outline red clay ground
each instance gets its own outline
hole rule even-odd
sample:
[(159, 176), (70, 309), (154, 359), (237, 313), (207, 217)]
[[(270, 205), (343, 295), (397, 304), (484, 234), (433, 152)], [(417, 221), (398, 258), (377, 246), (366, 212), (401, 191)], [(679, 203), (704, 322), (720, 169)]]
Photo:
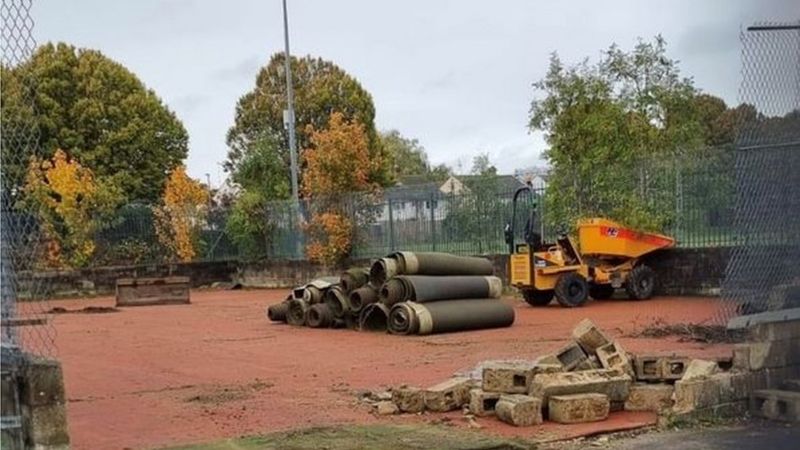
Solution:
[[(647, 339), (624, 337), (657, 321), (668, 323), (698, 323), (711, 321), (720, 306), (716, 300), (703, 298), (660, 298), (641, 303), (618, 300), (592, 303), (580, 309), (533, 308), (515, 300), (517, 318), (512, 328), (421, 337), (404, 337), (339, 330), (316, 330), (269, 323), (263, 314), (266, 306), (284, 299), (287, 291), (193, 291), (191, 305), (134, 307), (108, 314), (64, 314), (52, 316), (57, 330), (57, 348), (64, 367), (70, 435), (75, 449), (148, 448), (303, 427), (349, 423), (396, 423), (440, 420), (444, 415), (375, 417), (355, 399), (354, 391), (404, 383), (426, 386), (489, 359), (529, 359), (563, 346), (576, 322), (588, 316), (632, 352), (672, 352), (709, 357), (730, 355), (730, 346), (679, 342), (677, 338)], [(610, 421), (579, 428), (552, 425), (518, 430), (489, 418), (478, 421), (488, 431), (504, 435), (555, 438), (601, 429), (632, 426), (653, 420), (649, 414), (618, 414)], [(87, 306), (113, 306), (113, 298), (55, 301), (51, 305), (72, 309)], [(459, 414), (450, 414), (453, 424), (466, 426)]]

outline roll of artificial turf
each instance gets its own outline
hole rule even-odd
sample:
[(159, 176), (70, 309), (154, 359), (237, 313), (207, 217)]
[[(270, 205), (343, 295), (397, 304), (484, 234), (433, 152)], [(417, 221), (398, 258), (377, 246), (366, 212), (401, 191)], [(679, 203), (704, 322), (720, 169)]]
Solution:
[(514, 321), (514, 311), (512, 307), (496, 299), (459, 299), (426, 303), (406, 302), (397, 303), (391, 309), (387, 326), (391, 333), (405, 335), (422, 335), (511, 326)]

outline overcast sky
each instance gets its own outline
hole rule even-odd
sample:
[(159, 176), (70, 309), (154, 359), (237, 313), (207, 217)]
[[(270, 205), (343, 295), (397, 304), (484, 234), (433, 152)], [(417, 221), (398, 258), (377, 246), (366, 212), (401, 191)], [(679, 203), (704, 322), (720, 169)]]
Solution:
[[(565, 1), (289, 0), (291, 52), (296, 55), (312, 54), (332, 61), (357, 78), (373, 96), (379, 129), (398, 129), (403, 135), (419, 139), (434, 164), (443, 162), (468, 171), (473, 155), (485, 151), (503, 174), (532, 165), (541, 165), (540, 155), (545, 146), (541, 137), (527, 133), (528, 108), (534, 93), (530, 84), (545, 75), (549, 53), (557, 51), (565, 62), (576, 62), (585, 57), (596, 58), (602, 49), (614, 42), (629, 50), (639, 37), (648, 38), (660, 33), (668, 41), (670, 57), (680, 60), (682, 74), (693, 77), (698, 88), (736, 103), (740, 69), (739, 28), (760, 20), (795, 20), (800, 18), (800, 0)], [(187, 163), (191, 176), (203, 179), (208, 172), (215, 187), (225, 178), (220, 165), (226, 156), (225, 133), (233, 122), (236, 100), (253, 87), (258, 68), (267, 62), (270, 55), (283, 50), (281, 0), (148, 0), (126, 1), (92, 0), (34, 0), (35, 35), (39, 42), (61, 41), (98, 50), (132, 70), (175, 111), (190, 133), (190, 149)]]

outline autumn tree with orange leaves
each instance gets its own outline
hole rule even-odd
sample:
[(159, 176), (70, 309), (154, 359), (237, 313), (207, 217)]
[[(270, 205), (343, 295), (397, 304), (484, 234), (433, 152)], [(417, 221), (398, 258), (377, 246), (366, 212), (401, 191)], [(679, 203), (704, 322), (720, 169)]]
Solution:
[(330, 115), (327, 127), (321, 131), (308, 126), (307, 133), (311, 145), (301, 153), (305, 167), (302, 185), (303, 196), (313, 205), (310, 222), (305, 226), (310, 238), (305, 251), (311, 261), (331, 266), (339, 262), (350, 254), (357, 235), (358, 226), (364, 216), (363, 209), (358, 207), (360, 198), (351, 194), (355, 192), (367, 194), (375, 193), (380, 187), (369, 179), (381, 162), (370, 158), (367, 135), (364, 127), (360, 122), (346, 120), (341, 113), (335, 112)]
[(95, 252), (95, 234), (109, 223), (112, 213), (122, 198), (118, 188), (95, 177), (91, 170), (83, 166), (64, 151), (58, 149), (51, 159), (31, 159), (26, 176), (24, 188), (25, 196), (24, 203), (37, 217), (43, 234), (45, 246), (44, 262), (47, 266), (61, 268), (84, 267), (90, 263)]
[(186, 174), (185, 167), (181, 165), (172, 170), (166, 183), (162, 198), (162, 203), (154, 209), (156, 232), (159, 242), (170, 252), (171, 256), (185, 262), (192, 261), (197, 254), (200, 244), (199, 235), (207, 217), (209, 193), (206, 188), (199, 182), (191, 178)]

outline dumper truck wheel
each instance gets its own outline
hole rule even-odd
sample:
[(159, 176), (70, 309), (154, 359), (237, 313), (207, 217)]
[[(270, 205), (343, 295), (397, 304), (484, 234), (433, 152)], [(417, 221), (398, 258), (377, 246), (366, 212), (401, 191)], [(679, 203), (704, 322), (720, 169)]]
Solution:
[(554, 294), (553, 290), (544, 290), (528, 289), (524, 289), (522, 292), (526, 302), (532, 306), (546, 306), (552, 301)]
[(608, 299), (612, 297), (615, 291), (614, 287), (609, 284), (590, 284), (589, 291), (590, 297), (596, 300), (603, 300)]
[(555, 296), (558, 303), (565, 307), (573, 307), (582, 306), (588, 300), (589, 292), (589, 287), (585, 278), (580, 274), (573, 272), (561, 276), (556, 283), (555, 292)]
[(625, 288), (628, 294), (631, 299), (642, 300), (650, 298), (653, 293), (655, 285), (655, 273), (651, 268), (645, 265), (639, 265), (630, 272), (627, 279)]

